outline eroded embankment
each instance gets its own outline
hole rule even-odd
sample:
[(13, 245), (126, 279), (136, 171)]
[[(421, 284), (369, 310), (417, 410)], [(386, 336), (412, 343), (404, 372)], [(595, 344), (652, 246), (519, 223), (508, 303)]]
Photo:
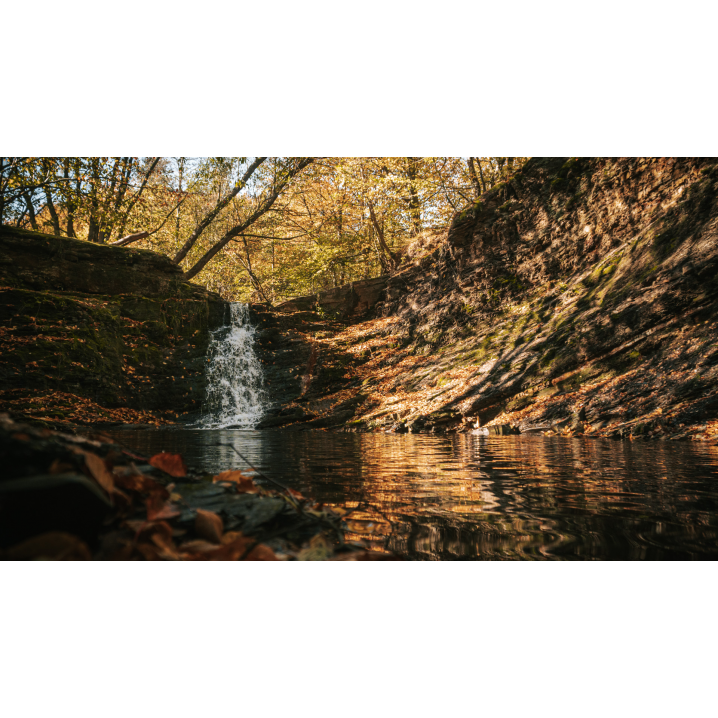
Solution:
[[(715, 439), (718, 422), (718, 349), (715, 338), (718, 315), (718, 164), (701, 159), (554, 159), (530, 161), (518, 177), (484, 195), (481, 200), (457, 215), (447, 233), (435, 246), (390, 277), (383, 302), (376, 307), (378, 318), (344, 327), (305, 333), (304, 354), (311, 343), (313, 359), (289, 353), (303, 379), (294, 397), (283, 396), (273, 420), (297, 428), (311, 425), (349, 430), (428, 431), (540, 431), (596, 435)], [(274, 340), (281, 344), (293, 320), (289, 313), (280, 320), (287, 328)]]
[(0, 226), (0, 411), (8, 411), (18, 418), (40, 420), (49, 425), (69, 423), (166, 423), (199, 410), (205, 393), (205, 356), (210, 329), (222, 323), (226, 305), (219, 297), (183, 280), (182, 272), (165, 257), (149, 251), (98, 245), (83, 241)]

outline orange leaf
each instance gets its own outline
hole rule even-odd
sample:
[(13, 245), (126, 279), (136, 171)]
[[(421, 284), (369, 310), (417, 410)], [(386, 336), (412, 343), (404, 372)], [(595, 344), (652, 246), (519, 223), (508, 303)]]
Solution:
[[(245, 536), (240, 532), (228, 532), (222, 537), (222, 546), (213, 546), (207, 542), (199, 540), (185, 543), (180, 549), (187, 552), (184, 556), (189, 560), (235, 561), (241, 558), (249, 547), (254, 543), (254, 539)], [(278, 560), (272, 549), (260, 543), (247, 555), (246, 560)]]
[(136, 491), (142, 493), (157, 493), (162, 494), (163, 498), (168, 498), (169, 494), (163, 486), (153, 479), (140, 473), (121, 476), (115, 475), (115, 483), (123, 489)]
[(147, 497), (146, 501), (147, 515), (148, 521), (152, 521), (173, 518), (180, 515), (180, 513), (173, 504), (165, 501), (164, 497), (158, 493), (154, 493)]
[(114, 490), (114, 480), (112, 475), (107, 468), (103, 459), (94, 454), (71, 445), (71, 450), (76, 453), (84, 456), (86, 466), (89, 470), (91, 475), (96, 481), (108, 494), (112, 494)]
[(197, 515), (195, 521), (195, 531), (200, 537), (214, 543), (219, 544), (221, 541), (223, 530), (223, 524), (222, 520), (216, 513), (201, 509), (197, 509)]
[(294, 498), (302, 500), (305, 498), (301, 493), (297, 491), (290, 488), (287, 488), (288, 493)]
[(196, 540), (191, 540), (184, 543), (180, 546), (180, 550), (184, 553), (201, 553), (214, 551), (217, 549), (217, 545), (206, 540), (202, 539), (194, 539)]
[(279, 560), (273, 550), (269, 547), (263, 544), (259, 544), (248, 555), (245, 560), (252, 561), (275, 561)]
[(239, 493), (252, 493), (258, 491), (259, 489), (250, 477), (238, 470), (233, 470), (221, 472), (213, 478), (213, 483), (224, 482), (236, 483), (236, 488)]
[[(164, 521), (158, 521), (150, 523), (140, 523), (136, 535), (136, 548), (146, 560), (177, 560), (181, 558), (174, 544), (172, 537), (172, 527)], [(139, 522), (128, 522), (127, 525), (135, 525)]]
[(187, 469), (182, 457), (180, 454), (173, 454), (162, 452), (150, 458), (148, 463), (152, 466), (159, 469), (176, 478), (181, 478), (187, 476)]

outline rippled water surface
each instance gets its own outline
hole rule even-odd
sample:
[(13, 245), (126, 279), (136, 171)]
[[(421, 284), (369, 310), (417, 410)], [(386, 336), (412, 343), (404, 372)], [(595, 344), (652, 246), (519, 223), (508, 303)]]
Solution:
[(257, 469), (318, 501), (355, 508), (349, 520), (350, 538), (417, 559), (499, 559), (503, 558), (620, 559), (718, 559), (718, 447), (689, 444), (622, 442), (553, 437), (503, 437), (348, 434), (313, 432), (161, 429), (109, 432), (116, 440), (146, 455), (163, 450), (182, 453), (189, 465), (214, 473), (227, 468), (247, 468), (230, 446), (235, 446)]

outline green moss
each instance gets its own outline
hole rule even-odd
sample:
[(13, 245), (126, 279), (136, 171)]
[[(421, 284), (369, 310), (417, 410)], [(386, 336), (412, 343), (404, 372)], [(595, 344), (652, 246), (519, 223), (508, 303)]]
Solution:
[(542, 356), (539, 362), (539, 366), (544, 369), (550, 366), (553, 362), (556, 356), (557, 352), (556, 348), (550, 347)]

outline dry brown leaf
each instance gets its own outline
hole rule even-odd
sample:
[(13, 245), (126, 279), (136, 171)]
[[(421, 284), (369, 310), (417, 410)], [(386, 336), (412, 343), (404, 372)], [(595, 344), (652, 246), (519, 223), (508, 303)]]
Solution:
[[(222, 538), (222, 544), (218, 546), (202, 540), (198, 540), (184, 543), (181, 547), (184, 557), (188, 560), (235, 561), (240, 559), (255, 540), (245, 536), (240, 532), (226, 532)], [(270, 561), (279, 560), (270, 547), (260, 544), (253, 548), (245, 559), (252, 561)]]
[[(136, 534), (136, 548), (146, 560), (180, 560), (181, 558), (173, 541), (172, 536), (173, 531), (171, 526), (164, 521), (157, 521), (142, 524)], [(136, 522), (125, 522), (129, 525)]]
[(253, 481), (251, 477), (238, 470), (223, 471), (212, 479), (214, 483), (223, 482), (228, 482), (236, 484), (236, 490), (240, 493), (253, 493), (258, 491), (259, 489)]
[(172, 503), (166, 502), (164, 497), (159, 493), (154, 493), (149, 496), (145, 500), (147, 512), (147, 517), (148, 521), (153, 521), (172, 518), (179, 516), (180, 512)]
[(115, 475), (115, 483), (123, 489), (136, 491), (142, 493), (155, 493), (162, 494), (166, 499), (169, 495), (165, 488), (155, 480), (142, 474), (138, 473), (121, 476)]
[(245, 560), (250, 561), (278, 561), (279, 559), (271, 548), (263, 544), (259, 544), (248, 555)]
[(194, 539), (183, 543), (180, 547), (180, 551), (183, 553), (189, 553), (213, 551), (217, 550), (217, 545), (204, 539)]
[(113, 476), (107, 468), (103, 459), (92, 453), (75, 446), (69, 446), (73, 452), (84, 456), (85, 463), (91, 475), (95, 480), (110, 496), (114, 490), (114, 480)]
[(221, 542), (223, 531), (223, 522), (219, 515), (213, 512), (201, 509), (197, 509), (197, 513), (195, 521), (195, 531), (200, 537), (216, 544)]
[(152, 466), (159, 469), (176, 478), (181, 478), (187, 476), (187, 469), (181, 454), (171, 454), (166, 452), (162, 452), (151, 457), (148, 462)]

